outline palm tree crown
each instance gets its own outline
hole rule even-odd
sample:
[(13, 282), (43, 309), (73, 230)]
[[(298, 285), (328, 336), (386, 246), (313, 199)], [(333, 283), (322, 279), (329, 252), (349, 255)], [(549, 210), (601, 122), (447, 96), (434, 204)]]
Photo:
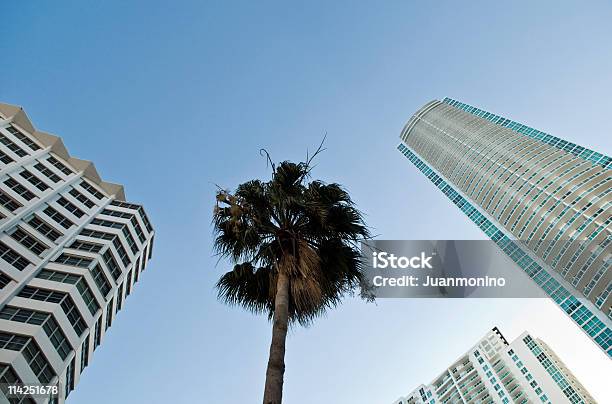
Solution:
[(308, 162), (294, 163), (286, 161), (272, 167), (273, 175), (271, 181), (252, 180), (239, 185), (234, 193), (219, 190), (213, 217), (215, 236), (215, 251), (235, 264), (234, 268), (222, 276), (217, 284), (219, 298), (229, 304), (240, 305), (255, 313), (267, 313), (270, 319), (274, 317), (279, 273), (288, 277), (288, 321), (306, 325), (316, 317), (339, 304), (342, 297), (360, 287), (362, 297), (371, 298), (365, 287), (358, 242), (369, 237), (369, 232), (360, 213), (355, 207), (348, 193), (338, 183), (327, 184), (317, 180), (310, 181), (310, 167)]

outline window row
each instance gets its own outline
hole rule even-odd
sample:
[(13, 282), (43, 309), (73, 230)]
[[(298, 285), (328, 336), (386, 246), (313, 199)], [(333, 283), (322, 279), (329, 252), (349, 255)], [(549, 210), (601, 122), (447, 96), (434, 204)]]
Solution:
[(0, 149), (0, 161), (5, 164), (7, 165), (15, 161)]
[(4, 332), (0, 332), (0, 348), (21, 352), (32, 371), (37, 377), (42, 384), (50, 384), (51, 382), (56, 376), (51, 366), (39, 347), (32, 337), (18, 335)]
[(16, 269), (20, 271), (24, 270), (27, 266), (31, 264), (31, 262), (15, 251), (3, 242), (0, 241), (0, 258), (1, 258), (12, 266)]
[(140, 205), (138, 205), (126, 202), (125, 201), (113, 200), (110, 204), (113, 206), (115, 206), (135, 210), (139, 213), (149, 233), (153, 231), (152, 227), (145, 212), (144, 213), (144, 208)]
[(50, 313), (31, 310), (30, 309), (5, 306), (0, 313), (0, 318), (11, 321), (37, 325), (41, 325), (47, 336), (62, 359), (65, 360), (72, 349), (65, 335), (57, 322)]
[[(13, 178), (9, 177), (3, 182), (8, 188), (27, 201), (30, 201), (37, 197), (33, 192)], [(14, 213), (25, 205), (17, 200), (4, 190), (0, 190), (0, 205), (9, 211)], [(61, 195), (56, 201), (59, 205), (78, 218), (82, 218), (85, 214), (83, 210)], [(49, 206), (43, 211), (65, 228), (70, 228), (73, 224), (70, 220), (53, 208)], [(28, 170), (24, 170), (18, 174), (37, 188), (43, 191), (51, 188)], [(71, 188), (68, 193), (88, 208), (91, 208), (96, 205), (87, 197), (75, 188)]]
[(42, 219), (35, 215), (32, 215), (28, 220), (27, 218), (26, 223), (51, 241), (55, 242), (63, 235), (60, 232), (42, 220)]
[[(32, 139), (13, 125), (10, 125), (4, 129), (34, 152), (42, 149), (42, 147)], [(29, 154), (22, 148), (4, 134), (0, 133), (0, 142), (19, 157), (24, 157)], [(49, 156), (47, 159), (48, 162), (64, 174), (69, 175), (73, 174), (73, 171), (53, 156)], [(35, 167), (55, 182), (59, 182), (60, 178), (54, 173), (44, 166), (39, 163)], [(1, 156), (0, 160), (6, 164), (13, 162), (14, 160), (2, 152), (0, 152)]]
[(22, 204), (18, 202), (10, 196), (5, 192), (1, 190), (0, 191), (0, 205), (2, 206), (9, 211), (14, 213), (15, 211), (23, 206)]
[(141, 243), (143, 244), (146, 239), (143, 231), (134, 213), (116, 211), (109, 209), (103, 209), (102, 214), (115, 217), (129, 219)]
[[(6, 364), (0, 363), (0, 380), (1, 390), (6, 396), (8, 393), (8, 385), (24, 384), (23, 382), (15, 372), (12, 366)], [(24, 396), (21, 398), (14, 398), (9, 401), (10, 404), (37, 404), (30, 396)]]
[(95, 253), (99, 253), (104, 246), (103, 244), (94, 243), (86, 241), (80, 240), (75, 240), (67, 247), (74, 249), (87, 252)]
[[(26, 200), (29, 201), (35, 198), (36, 195), (14, 179), (9, 176), (4, 182), (9, 188)], [(16, 209), (8, 209), (14, 212)]]
[(130, 232), (126, 223), (120, 223), (104, 219), (94, 218), (90, 224), (111, 228), (117, 229), (121, 230), (128, 243), (128, 245), (134, 255), (139, 251), (135, 241)]
[(6, 130), (26, 145), (33, 151), (40, 150), (41, 148), (38, 144), (31, 139), (15, 127), (13, 125), (9, 125), (9, 126), (5, 128)]
[(96, 230), (87, 229), (83, 229), (80, 234), (80, 235), (99, 239), (104, 240), (111, 241), (116, 249), (119, 255), (120, 260), (121, 260), (126, 268), (129, 265), (130, 259), (127, 252), (123, 246), (119, 236), (115, 234), (100, 231)]
[(93, 293), (87, 284), (83, 276), (79, 275), (61, 272), (47, 269), (43, 269), (35, 276), (38, 278), (67, 284), (71, 284), (75, 286), (79, 292), (91, 314), (94, 315), (100, 308), (100, 307)]
[(82, 336), (87, 328), (86, 324), (78, 310), (74, 302), (68, 293), (45, 289), (26, 286), (19, 292), (18, 296), (35, 300), (59, 304), (73, 327), (78, 336)]
[[(92, 268), (93, 259), (91, 258), (73, 255), (71, 254), (63, 253), (54, 261), (66, 265), (88, 269), (101, 294), (105, 296), (109, 293), (111, 286), (102, 269), (99, 264), (95, 264)], [(78, 239), (75, 243), (82, 243)], [(71, 248), (74, 248), (74, 242)], [(59, 281), (63, 283), (63, 280)]]
[(12, 279), (5, 274), (4, 272), (0, 271), (0, 289), (2, 289), (11, 282)]
[(38, 256), (40, 256), (50, 248), (48, 246), (31, 235), (18, 225), (11, 233), (10, 235), (12, 238)]
[(86, 181), (81, 181), (80, 186), (86, 190), (97, 199), (100, 200), (104, 199), (104, 195), (94, 187)]
[(84, 212), (79, 208), (75, 205), (66, 199), (65, 197), (61, 196), (56, 202), (65, 209), (69, 212), (71, 213), (78, 218), (80, 218), (84, 216)]
[(10, 150), (18, 156), (20, 157), (24, 157), (28, 155), (28, 153), (2, 133), (0, 133), (0, 143), (7, 147)]

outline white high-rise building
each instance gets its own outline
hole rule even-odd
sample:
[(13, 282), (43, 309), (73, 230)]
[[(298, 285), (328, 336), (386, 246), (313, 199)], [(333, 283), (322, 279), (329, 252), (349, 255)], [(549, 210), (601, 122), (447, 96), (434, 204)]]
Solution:
[(394, 404), (484, 403), (515, 403), (524, 404), (529, 403), (552, 404), (575, 403), (591, 404), (596, 402), (554, 352), (542, 341), (525, 332), (509, 344), (496, 326), (476, 344), (429, 384), (419, 386), (410, 394), (395, 401)]
[[(92, 162), (71, 157), (60, 138), (35, 129), (22, 108), (0, 103), (0, 388), (0, 403), (63, 403), (80, 378), (92, 355), (138, 280), (152, 254), (154, 231), (141, 205), (125, 202), (123, 186), (102, 181)], [(47, 394), (45, 389), (32, 389), (37, 386), (59, 386), (57, 396)], [(28, 385), (19, 397), (11, 396), (18, 391), (8, 386), (17, 384)]]

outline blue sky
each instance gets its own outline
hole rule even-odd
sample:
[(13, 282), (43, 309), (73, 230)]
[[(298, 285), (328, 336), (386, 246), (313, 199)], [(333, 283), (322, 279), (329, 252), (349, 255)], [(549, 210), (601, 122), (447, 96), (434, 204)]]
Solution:
[[(314, 175), (347, 186), (375, 232), (388, 239), (472, 239), (484, 236), (395, 150), (402, 125), (422, 103), (448, 95), (610, 155), (612, 68), (610, 48), (612, 7), (607, 1), (592, 1), (588, 7), (573, 1), (514, 2), (502, 9), (487, 2), (387, 2), (377, 5), (367, 2), (167, 2), (151, 1), (9, 2), (3, 5), (1, 36), (0, 101), (23, 105), (37, 128), (62, 136), (72, 156), (93, 160), (104, 180), (125, 184), (128, 200), (144, 204), (158, 233), (153, 260), (68, 401), (74, 403), (258, 403), (262, 394), (271, 325), (264, 319), (218, 303), (213, 284), (228, 265), (212, 256), (210, 222), (216, 183), (230, 188), (252, 177), (268, 178), (270, 172), (257, 150), (267, 148), (275, 160), (300, 159), (327, 134), (327, 151), (319, 157)], [(369, 305), (352, 299), (307, 329), (292, 329), (288, 342), (285, 402), (387, 403), (433, 377), (495, 324), (512, 340), (526, 328), (549, 343), (598, 399), (608, 403), (611, 393), (604, 376), (612, 371), (609, 361), (547, 300), (388, 300)]]

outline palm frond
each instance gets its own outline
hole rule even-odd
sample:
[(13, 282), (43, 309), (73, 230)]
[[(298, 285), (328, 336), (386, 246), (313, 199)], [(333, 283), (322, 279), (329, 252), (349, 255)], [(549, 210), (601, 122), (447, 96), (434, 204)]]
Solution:
[[(327, 184), (319, 180), (309, 181), (312, 157), (305, 162), (297, 163), (285, 161), (273, 166), (273, 175), (271, 181), (252, 180), (239, 185), (234, 193), (220, 189), (217, 195), (213, 219), (215, 236), (214, 249), (217, 254), (230, 260), (235, 268), (223, 275), (217, 284), (219, 298), (228, 304), (241, 306), (255, 313), (267, 313), (270, 319), (273, 315), (278, 274), (281, 270), (289, 279), (289, 317), (291, 322), (307, 325), (314, 319), (340, 304), (343, 297), (359, 290), (362, 297), (369, 299), (371, 295), (365, 285), (358, 241), (371, 237), (361, 212), (356, 208), (347, 191), (337, 183)], [(321, 145), (313, 157), (323, 149)]]
[(226, 273), (220, 278), (216, 285), (219, 299), (230, 305), (239, 305), (254, 313), (264, 313), (274, 309), (269, 306), (273, 300), (275, 290), (274, 283), (270, 276), (272, 274), (269, 268), (259, 268), (255, 269), (250, 263), (236, 264), (233, 270)]

